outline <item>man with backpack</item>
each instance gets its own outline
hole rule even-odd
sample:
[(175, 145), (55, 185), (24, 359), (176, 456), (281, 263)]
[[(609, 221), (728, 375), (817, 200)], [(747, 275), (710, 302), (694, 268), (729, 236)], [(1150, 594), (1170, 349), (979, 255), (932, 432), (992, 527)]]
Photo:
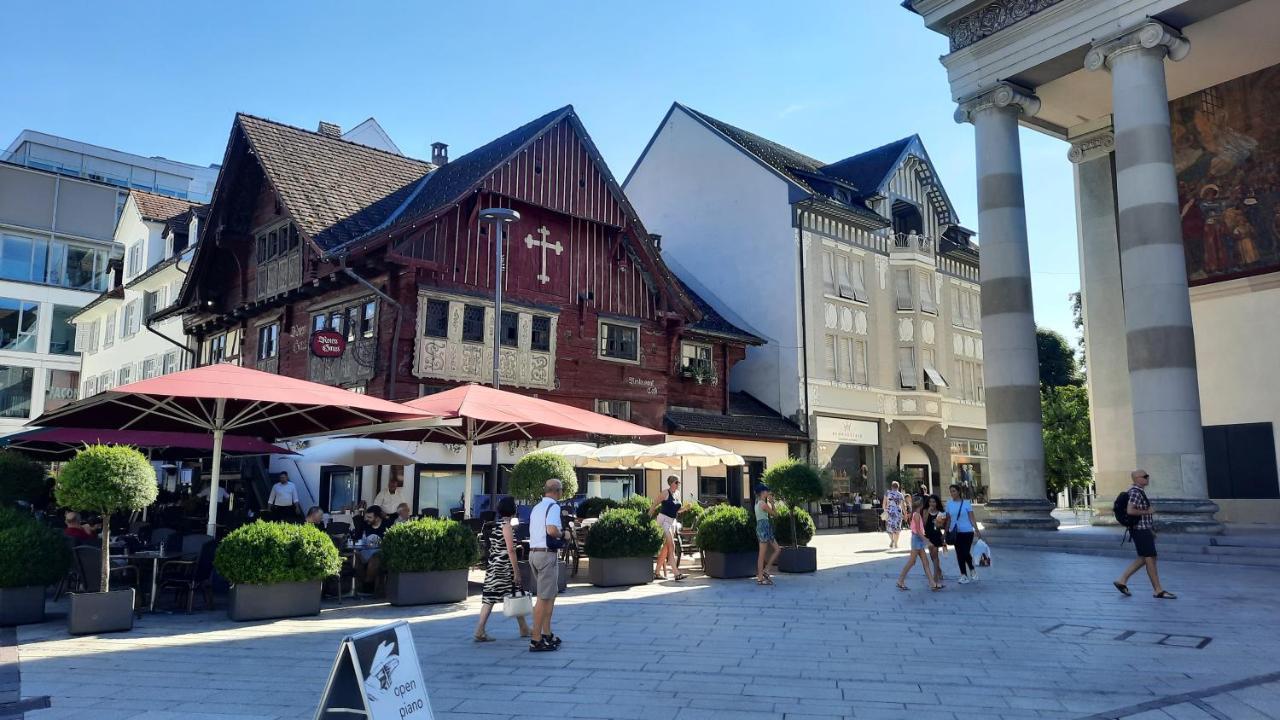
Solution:
[(1153, 516), (1153, 511), (1144, 490), (1150, 481), (1150, 476), (1144, 469), (1131, 472), (1132, 484), (1128, 491), (1118, 496), (1112, 508), (1120, 524), (1125, 526), (1135, 546), (1138, 558), (1129, 565), (1119, 579), (1113, 583), (1117, 590), (1126, 596), (1132, 595), (1126, 583), (1139, 568), (1145, 567), (1154, 592), (1154, 597), (1158, 599), (1176, 599), (1176, 595), (1163, 589), (1158, 575)]

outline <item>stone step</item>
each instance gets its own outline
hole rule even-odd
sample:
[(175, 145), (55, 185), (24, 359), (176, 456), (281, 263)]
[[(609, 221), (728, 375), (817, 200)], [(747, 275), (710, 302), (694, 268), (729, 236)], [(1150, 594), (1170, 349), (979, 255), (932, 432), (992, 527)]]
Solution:
[[(1001, 547), (1043, 550), (1058, 552), (1114, 557), (1133, 557), (1133, 548), (1131, 544), (1120, 544), (1118, 538), (1104, 540), (1089, 538), (1077, 538), (1063, 537), (1066, 533), (1041, 533), (1014, 537), (1006, 532), (995, 533), (987, 532), (994, 547)], [(1165, 543), (1165, 537), (1161, 537), (1158, 546), (1160, 559), (1213, 564), (1226, 564), (1280, 568), (1280, 549), (1266, 547), (1200, 546), (1177, 543)]]

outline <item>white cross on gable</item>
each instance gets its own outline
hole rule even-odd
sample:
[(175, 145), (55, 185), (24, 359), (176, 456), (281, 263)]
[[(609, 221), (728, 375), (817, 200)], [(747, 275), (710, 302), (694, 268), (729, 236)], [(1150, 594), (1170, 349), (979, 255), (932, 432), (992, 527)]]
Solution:
[(524, 242), (528, 248), (541, 247), (541, 272), (536, 278), (543, 284), (548, 283), (550, 279), (547, 273), (547, 249), (554, 250), (557, 256), (562, 253), (563, 248), (559, 241), (550, 244), (547, 239), (551, 232), (544, 226), (540, 226), (536, 232), (542, 237), (536, 241), (532, 234), (526, 235)]

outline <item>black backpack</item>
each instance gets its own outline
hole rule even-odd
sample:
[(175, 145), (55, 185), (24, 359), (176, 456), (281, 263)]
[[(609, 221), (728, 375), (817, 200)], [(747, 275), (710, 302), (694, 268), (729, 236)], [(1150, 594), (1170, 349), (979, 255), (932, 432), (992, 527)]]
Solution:
[(1139, 522), (1139, 516), (1135, 515), (1131, 515), (1126, 511), (1129, 503), (1129, 493), (1127, 490), (1120, 493), (1113, 502), (1113, 513), (1118, 523), (1125, 528), (1132, 528)]

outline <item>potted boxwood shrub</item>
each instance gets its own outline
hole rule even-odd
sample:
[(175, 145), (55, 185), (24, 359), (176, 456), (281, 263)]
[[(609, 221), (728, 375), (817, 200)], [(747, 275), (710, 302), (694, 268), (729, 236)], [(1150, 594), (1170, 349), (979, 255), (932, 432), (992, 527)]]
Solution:
[(791, 458), (773, 466), (764, 474), (763, 482), (788, 504), (789, 509), (774, 518), (775, 535), (783, 549), (778, 561), (778, 569), (783, 572), (813, 572), (817, 570), (816, 548), (806, 546), (814, 533), (811, 529), (805, 536), (798, 525), (807, 523), (806, 528), (813, 528), (813, 519), (802, 505), (818, 500), (824, 496), (824, 489), (821, 476), (813, 467), (795, 458)]
[(576, 512), (577, 517), (582, 519), (593, 518), (597, 518), (605, 511), (619, 507), (617, 501), (607, 498), (591, 497), (584, 500), (578, 504)]
[[(509, 487), (510, 494), (519, 501), (535, 503), (542, 498), (546, 481), (554, 478), (561, 480), (563, 487), (562, 498), (572, 498), (576, 493), (576, 473), (572, 464), (566, 458), (547, 452), (533, 452), (520, 459), (513, 467)], [(523, 588), (536, 593), (536, 584), (531, 568), (526, 561), (521, 561), (520, 566)], [(558, 569), (559, 587), (561, 591), (567, 589), (569, 565), (561, 560)]]
[(390, 603), (396, 606), (461, 602), (468, 597), (468, 569), (479, 559), (480, 551), (475, 534), (462, 524), (454, 520), (425, 518), (418, 520), (395, 524), (385, 533), (380, 550), (388, 573), (387, 594)]
[(617, 503), (617, 507), (621, 508), (634, 510), (643, 514), (648, 514), (653, 503), (648, 497), (641, 495), (632, 495)]
[(70, 551), (64, 538), (55, 530), (39, 522), (28, 514), (8, 508), (0, 507), (0, 626), (44, 622), (45, 588), (55, 583), (65, 574), (70, 562)]
[(9, 507), (21, 501), (35, 506), (43, 506), (48, 498), (48, 483), (44, 466), (14, 450), (0, 450), (0, 506)]
[(677, 519), (681, 527), (692, 530), (696, 530), (699, 522), (707, 509), (695, 500), (690, 501), (683, 503), (681, 509), (677, 515)]
[(231, 583), (229, 615), (233, 620), (242, 621), (319, 614), (323, 581), (337, 572), (341, 565), (338, 551), (329, 537), (313, 525), (260, 521), (240, 527), (226, 536), (216, 550), (214, 565), (218, 572)]
[(109, 544), (111, 515), (116, 512), (141, 510), (155, 501), (157, 494), (157, 483), (154, 469), (144, 455), (134, 448), (121, 446), (93, 445), (84, 448), (62, 467), (54, 487), (58, 505), (80, 511), (92, 511), (102, 514), (100, 569), (101, 583), (99, 592), (74, 593), (70, 595), (69, 631), (74, 634), (122, 631), (132, 629), (135, 600), (134, 588), (112, 591), (109, 586), (110, 574)]
[(653, 559), (663, 543), (663, 532), (654, 520), (646, 514), (627, 507), (607, 510), (592, 527), (586, 541), (586, 552), (589, 559), (589, 581), (597, 587), (611, 587), (648, 584), (653, 578)]
[(717, 505), (707, 510), (698, 522), (697, 543), (703, 554), (703, 566), (708, 575), (715, 578), (734, 578), (755, 576), (758, 550), (758, 543), (754, 526), (750, 521), (744, 508), (727, 505)]

